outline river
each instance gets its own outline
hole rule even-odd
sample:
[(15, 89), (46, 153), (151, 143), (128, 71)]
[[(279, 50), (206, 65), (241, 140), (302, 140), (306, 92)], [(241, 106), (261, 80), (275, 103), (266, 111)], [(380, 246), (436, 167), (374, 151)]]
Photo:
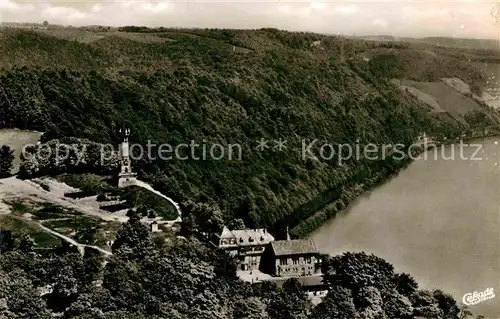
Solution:
[[(332, 254), (338, 254), (348, 251), (363, 251), (377, 255), (392, 263), (398, 272), (408, 272), (414, 276), (422, 289), (439, 288), (451, 293), (460, 303), (464, 294), (476, 291), (481, 292), (492, 286), (497, 297), (469, 307), (472, 312), (492, 318), (500, 318), (500, 137), (468, 142), (470, 146), (462, 147), (465, 160), (460, 158), (460, 146), (456, 145), (428, 152), (417, 160), (391, 180), (357, 199), (347, 209), (311, 234), (321, 252)], [(472, 156), (477, 147), (472, 145), (480, 145), (481, 149), (476, 156)], [(453, 149), (455, 153), (454, 159), (445, 159), (441, 155), (450, 158)]]

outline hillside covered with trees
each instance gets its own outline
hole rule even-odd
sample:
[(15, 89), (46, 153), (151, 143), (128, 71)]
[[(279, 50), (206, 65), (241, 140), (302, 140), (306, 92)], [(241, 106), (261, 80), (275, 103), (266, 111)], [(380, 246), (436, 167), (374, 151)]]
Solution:
[[(118, 231), (106, 264), (97, 251), (87, 249), (83, 257), (66, 244), (41, 250), (30, 236), (12, 237), (0, 231), (0, 318), (135, 319), (233, 318), (312, 319), (417, 319), (462, 319), (471, 317), (450, 295), (439, 290), (422, 290), (410, 274), (398, 273), (392, 265), (378, 257), (361, 253), (347, 253), (337, 256), (322, 256), (324, 280), (329, 291), (323, 302), (314, 308), (297, 281), (289, 280), (280, 287), (268, 282), (253, 286), (236, 279), (234, 260), (200, 242), (193, 233), (218, 230), (222, 224), (269, 228), (278, 236), (287, 224), (295, 236), (304, 235), (343, 208), (358, 195), (389, 177), (409, 163), (409, 158), (325, 160), (301, 159), (301, 142), (316, 140), (333, 144), (403, 144), (407, 149), (423, 131), (432, 136), (454, 138), (497, 126), (498, 113), (482, 104), (481, 110), (455, 116), (433, 113), (420, 101), (395, 85), (393, 79), (431, 82), (446, 77), (457, 77), (469, 84), (475, 95), (485, 90), (488, 80), (480, 65), (499, 62), (500, 53), (492, 50), (454, 49), (419, 43), (377, 42), (306, 33), (293, 33), (272, 29), (250, 30), (182, 30), (127, 27), (93, 32), (74, 28), (35, 32), (4, 30), (0, 33), (0, 127), (38, 130), (51, 148), (60, 141), (75, 145), (68, 160), (24, 158), (19, 177), (28, 179), (37, 175), (56, 175), (70, 184), (82, 184), (81, 190), (98, 194), (106, 186), (101, 176), (116, 173), (118, 159), (110, 153), (107, 162), (99, 163), (101, 144), (121, 142), (120, 128), (131, 128), (130, 143), (176, 145), (191, 142), (242, 146), (242, 159), (198, 160), (194, 158), (163, 160), (144, 157), (133, 162), (134, 169), (157, 189), (180, 202), (184, 213), (182, 238), (166, 232), (154, 237), (133, 211)], [(287, 140), (286, 148), (277, 151), (256, 149), (258, 140)], [(128, 201), (140, 207), (145, 202), (162, 205), (152, 198), (133, 192), (120, 194)], [(75, 165), (79, 148), (85, 143), (87, 147), (83, 165)], [(4, 150), (3, 163), (12, 162), (10, 150)]]
[(173, 236), (167, 237), (168, 241), (154, 239), (146, 226), (135, 215), (122, 226), (113, 245), (113, 255), (103, 265), (103, 255), (88, 249), (83, 257), (74, 249), (65, 245), (49, 250), (38, 250), (29, 236), (3, 240), (0, 249), (0, 317), (12, 319), (49, 319), (53, 318), (76, 319), (139, 319), (143, 318), (166, 319), (185, 319), (192, 318), (215, 319), (309, 319), (369, 319), (373, 318), (404, 319), (422, 318), (449, 319), (470, 318), (466, 309), (460, 309), (451, 296), (439, 290), (432, 291), (419, 289), (415, 280), (408, 274), (396, 273), (393, 266), (378, 257), (361, 253), (353, 254), (349, 253), (331, 258), (324, 257), (324, 281), (328, 283), (329, 293), (320, 305), (313, 307), (296, 279), (289, 279), (281, 288), (270, 282), (252, 286), (237, 279), (235, 265), (230, 258), (224, 258), (224, 253), (206, 247), (192, 238), (188, 240)]
[[(423, 132), (433, 136), (457, 137), (480, 126), (497, 125), (486, 107), (480, 114), (466, 117), (474, 121), (458, 121), (451, 116), (435, 115), (414, 97), (400, 90), (391, 82), (391, 78), (404, 78), (417, 81), (432, 81), (455, 76), (470, 84), (476, 93), (483, 89), (487, 80), (475, 63), (498, 60), (500, 55), (494, 51), (435, 48), (432, 55), (423, 53), (422, 48), (408, 44), (375, 42), (305, 33), (293, 33), (272, 29), (250, 30), (155, 30), (128, 26), (118, 31), (99, 33), (94, 41), (82, 41), (74, 34), (52, 36), (49, 32), (5, 31), (1, 33), (0, 128), (17, 128), (43, 131), (45, 140), (75, 137), (102, 143), (120, 143), (119, 128), (130, 127), (132, 143), (177, 145), (191, 142), (226, 145), (239, 144), (242, 148), (242, 159), (168, 160), (141, 158), (133, 163), (135, 169), (158, 189), (188, 207), (209, 210), (220, 222), (242, 217), (247, 225), (282, 230), (287, 223), (295, 236), (304, 235), (346, 206), (357, 195), (379, 183), (406, 165), (410, 159), (348, 159), (341, 164), (336, 160), (305, 160), (301, 157), (302, 143), (316, 140), (333, 144), (404, 144), (407, 148)], [(287, 140), (286, 149), (256, 151), (257, 142), (262, 138), (271, 141)], [(371, 58), (367, 61), (358, 55), (369, 51)], [(322, 41), (320, 46), (311, 45), (315, 41)]]

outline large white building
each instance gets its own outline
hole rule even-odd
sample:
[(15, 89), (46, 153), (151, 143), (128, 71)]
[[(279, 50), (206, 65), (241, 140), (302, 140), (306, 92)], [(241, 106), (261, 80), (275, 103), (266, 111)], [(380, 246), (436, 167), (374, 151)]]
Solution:
[(223, 230), (219, 233), (213, 234), (211, 242), (215, 247), (226, 250), (229, 254), (238, 258), (239, 262), (239, 270), (255, 270), (259, 269), (262, 255), (264, 252), (268, 244), (274, 241), (274, 237), (265, 229), (259, 229), (231, 230), (224, 226)]

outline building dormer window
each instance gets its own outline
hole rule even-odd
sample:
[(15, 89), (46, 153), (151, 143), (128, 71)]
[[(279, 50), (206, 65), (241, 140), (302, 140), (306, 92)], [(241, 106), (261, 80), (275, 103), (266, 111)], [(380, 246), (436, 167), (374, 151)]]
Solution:
[(249, 240), (249, 242), (253, 242), (254, 241), (252, 237), (250, 237)]
[(260, 241), (264, 241), (264, 239), (261, 235), (260, 240)]
[(241, 243), (243, 243), (244, 239), (243, 241), (243, 238), (240, 238), (239, 241)]

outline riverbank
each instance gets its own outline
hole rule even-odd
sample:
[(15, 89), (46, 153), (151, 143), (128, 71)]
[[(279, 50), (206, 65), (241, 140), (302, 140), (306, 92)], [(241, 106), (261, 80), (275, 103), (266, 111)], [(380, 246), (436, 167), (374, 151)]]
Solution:
[[(352, 186), (342, 189), (341, 196), (336, 200), (325, 206), (314, 214), (291, 229), (291, 235), (301, 238), (309, 236), (313, 232), (320, 227), (324, 225), (327, 221), (346, 210), (357, 199), (361, 196), (370, 192), (374, 189), (381, 186), (399, 175), (399, 173), (407, 168), (415, 161), (408, 157), (402, 160), (402, 165), (392, 172), (381, 172), (375, 173), (373, 177), (364, 183), (358, 183)], [(443, 141), (435, 142), (427, 147), (429, 148), (434, 146), (439, 147), (449, 145), (458, 142), (468, 143), (479, 140), (496, 137), (500, 137), (500, 132), (495, 131), (480, 135), (476, 133), (471, 135), (469, 138), (460, 140), (454, 139), (448, 139)], [(425, 152), (423, 148), (416, 150), (412, 157), (414, 158)]]
[[(398, 272), (410, 273), (419, 284), (420, 289), (440, 289), (449, 293), (459, 302), (465, 294), (491, 287), (498, 291), (499, 287), (500, 269), (498, 262), (500, 221), (498, 217), (499, 161), (500, 150), (499, 137), (493, 137), (480, 140), (470, 140), (470, 145), (463, 148), (463, 158), (472, 159), (472, 154), (477, 153), (481, 160), (458, 160), (458, 144), (441, 147), (427, 152), (427, 159), (422, 155), (394, 178), (353, 201), (347, 210), (342, 211), (308, 236), (314, 240), (319, 251), (333, 256), (348, 252), (363, 252), (376, 255), (394, 265)], [(500, 318), (500, 304), (493, 299), (473, 306), (470, 310), (487, 318)], [(456, 160), (447, 159), (455, 147)], [(442, 151), (448, 156), (432, 156)], [(476, 145), (482, 145), (479, 153)]]
[(389, 181), (410, 165), (413, 161), (406, 157), (406, 162), (392, 173), (381, 172), (375, 173), (373, 177), (364, 183), (359, 183), (343, 189), (339, 198), (327, 205), (317, 212), (293, 228), (290, 233), (295, 237), (301, 238), (306, 237), (311, 233), (323, 225), (329, 220), (348, 208), (358, 197), (365, 194)]

